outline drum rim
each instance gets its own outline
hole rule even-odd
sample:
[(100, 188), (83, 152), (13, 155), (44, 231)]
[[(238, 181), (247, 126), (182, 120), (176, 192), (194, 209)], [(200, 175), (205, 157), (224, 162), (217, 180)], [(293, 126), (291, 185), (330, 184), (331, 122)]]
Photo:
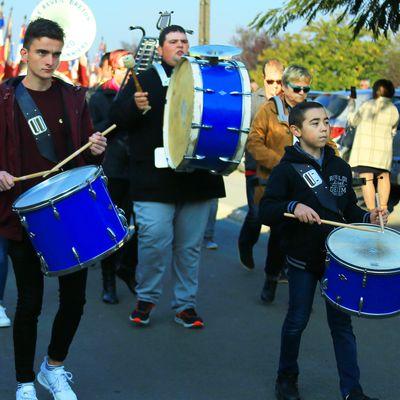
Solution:
[(68, 197), (74, 193), (85, 187), (90, 183), (96, 180), (100, 175), (104, 175), (103, 170), (101, 166), (91, 165), (86, 165), (68, 170), (54, 176), (54, 177), (58, 177), (64, 174), (66, 174), (73, 170), (89, 168), (93, 168), (94, 172), (92, 176), (88, 179), (72, 187), (65, 192), (54, 196), (50, 198), (27, 206), (19, 207), (16, 206), (16, 203), (23, 198), (31, 193), (38, 186), (43, 184), (53, 177), (39, 183), (20, 195), (14, 202), (12, 206), (13, 211), (18, 212), (16, 213), (36, 210), (42, 208), (46, 206), (50, 203), (58, 202)]
[(359, 317), (364, 317), (370, 319), (380, 319), (394, 317), (400, 314), (400, 309), (396, 311), (389, 313), (383, 313), (377, 314), (373, 313), (359, 312), (348, 308), (338, 304), (338, 303), (331, 299), (323, 289), (321, 289), (322, 296), (333, 306), (349, 314)]
[[(400, 267), (392, 269), (381, 270), (366, 268), (362, 268), (348, 262), (342, 259), (338, 256), (333, 253), (330, 248), (328, 243), (330, 238), (335, 232), (347, 228), (339, 227), (331, 231), (326, 239), (325, 246), (329, 256), (339, 262), (346, 267), (354, 271), (361, 272), (365, 272), (369, 273), (373, 275), (394, 275), (400, 273)], [(372, 224), (362, 223), (354, 223), (351, 225), (364, 226), (369, 226)], [(400, 233), (396, 230), (385, 226), (385, 230), (389, 230), (400, 235)]]
[(124, 237), (116, 244), (111, 248), (91, 259), (86, 261), (83, 263), (74, 265), (73, 267), (55, 272), (50, 271), (46, 270), (42, 267), (43, 274), (47, 277), (58, 277), (72, 273), (89, 267), (93, 264), (105, 258), (121, 248), (134, 234), (135, 230), (133, 226), (128, 226)]

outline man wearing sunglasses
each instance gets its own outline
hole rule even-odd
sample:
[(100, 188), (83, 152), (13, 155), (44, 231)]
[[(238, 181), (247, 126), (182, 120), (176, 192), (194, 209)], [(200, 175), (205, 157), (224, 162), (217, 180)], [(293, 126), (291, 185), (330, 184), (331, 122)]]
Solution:
[[(262, 105), (253, 120), (246, 148), (256, 161), (259, 185), (255, 189), (254, 200), (257, 205), (264, 192), (266, 182), (272, 170), (279, 162), (284, 153), (285, 147), (292, 145), (294, 141), (293, 136), (289, 131), (288, 116), (290, 109), (305, 100), (309, 91), (312, 77), (306, 68), (296, 65), (291, 65), (284, 70), (282, 78), (282, 86), (283, 92), (280, 96), (276, 95)], [(280, 239), (277, 230), (272, 228), (270, 232), (267, 257), (265, 270), (266, 276), (264, 285), (261, 294), (261, 300), (266, 303), (270, 303), (274, 300), (278, 280), (285, 263), (284, 257), (279, 248)], [(271, 77), (264, 83), (269, 84), (268, 80), (277, 81)], [(274, 85), (278, 85), (278, 82), (269, 82)]]
[[(245, 151), (245, 165), (246, 191), (248, 206), (248, 211), (241, 229), (238, 240), (239, 255), (241, 263), (246, 269), (250, 271), (254, 269), (253, 247), (257, 243), (261, 229), (261, 224), (258, 218), (258, 213), (257, 206), (254, 202), (254, 195), (255, 187), (258, 186), (258, 178), (256, 174), (257, 163), (248, 151)], [(262, 105), (273, 97), (281, 94), (282, 90), (282, 77), (284, 68), (280, 61), (273, 59), (269, 59), (264, 62), (263, 69), (264, 85), (257, 90), (252, 94), (251, 105), (251, 120), (253, 120), (255, 115)], [(269, 259), (271, 259), (271, 253), (274, 259), (274, 249), (271, 250), (269, 245), (268, 252), (270, 255)], [(266, 260), (265, 269), (267, 269), (268, 257)]]

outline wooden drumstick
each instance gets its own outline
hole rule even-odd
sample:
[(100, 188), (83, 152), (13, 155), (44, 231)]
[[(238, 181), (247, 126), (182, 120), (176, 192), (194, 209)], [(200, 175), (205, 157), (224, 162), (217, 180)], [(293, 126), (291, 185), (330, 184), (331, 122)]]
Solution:
[[(91, 143), (90, 141), (69, 156), (56, 165), (49, 171), (45, 172), (46, 173), (41, 176), (45, 177), (49, 175), (49, 174), (58, 170), (67, 163), (84, 151), (92, 146), (92, 141)], [(105, 136), (110, 132), (115, 129), (117, 125), (115, 124), (114, 124), (101, 133), (101, 136)]]
[[(360, 226), (342, 223), (334, 221), (327, 220), (321, 219), (321, 222), (324, 224), (340, 227), (342, 227), (356, 230), (370, 232), (375, 232), (373, 233), (379, 232), (376, 230)], [(288, 213), (284, 213), (285, 218), (286, 217), (293, 218), (297, 219), (295, 215), (293, 214)]]
[[(380, 225), (381, 229), (381, 232), (384, 232), (384, 224), (383, 219), (382, 212), (378, 212)], [(379, 195), (377, 192), (375, 195), (376, 200), (376, 204), (377, 208), (381, 208), (380, 200)]]
[(13, 180), (15, 182), (23, 181), (43, 176), (57, 171), (47, 170), (45, 171), (43, 171), (19, 177), (14, 177)]
[[(134, 82), (136, 91), (139, 92), (144, 92), (134, 70), (135, 62), (134, 57), (130, 54), (122, 57), (122, 61), (125, 67), (132, 71), (132, 75)], [(151, 106), (149, 105), (143, 110), (142, 115), (146, 114), (150, 109), (151, 111)]]

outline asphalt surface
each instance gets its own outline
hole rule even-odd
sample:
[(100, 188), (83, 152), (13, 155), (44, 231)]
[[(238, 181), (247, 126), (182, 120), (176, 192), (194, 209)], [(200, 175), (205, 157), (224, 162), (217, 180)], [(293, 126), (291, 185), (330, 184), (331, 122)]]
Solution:
[[(267, 234), (263, 233), (255, 248), (256, 268), (252, 273), (243, 269), (238, 262), (236, 244), (241, 224), (231, 218), (222, 217), (217, 223), (215, 240), (220, 244), (217, 251), (204, 250), (202, 258), (198, 310), (206, 322), (206, 329), (194, 331), (185, 329), (173, 321), (174, 315), (170, 308), (171, 290), (168, 273), (165, 279), (165, 290), (159, 305), (153, 312), (150, 326), (143, 328), (132, 327), (127, 318), (136, 301), (123, 283), (118, 281), (119, 305), (105, 305), (100, 300), (101, 282), (99, 269), (90, 269), (87, 294), (88, 299), (84, 317), (66, 363), (66, 369), (74, 374), (74, 389), (81, 400), (274, 400), (274, 383), (279, 353), (280, 331), (287, 305), (287, 284), (279, 284), (276, 302), (268, 307), (258, 300), (264, 277), (263, 271)], [(400, 400), (399, 369), (399, 338), (400, 318), (382, 320), (354, 319), (354, 328), (358, 341), (362, 384), (366, 393), (382, 400)], [(301, 374), (299, 384), (304, 400), (340, 400), (336, 367), (331, 340), (325, 317), (325, 308), (321, 296), (317, 293), (310, 323), (303, 337), (300, 359)], [(0, 329), (0, 400), (15, 400), (15, 385), (12, 343), (12, 329)], [(39, 324), (36, 366), (37, 370), (46, 352), (52, 322), (57, 306), (57, 278), (46, 278), (44, 306)], [(5, 302), (9, 316), (13, 318), (16, 296), (14, 277), (10, 272)], [(52, 399), (51, 395), (37, 385), (39, 400)], [(221, 207), (220, 215), (229, 213), (225, 202)]]

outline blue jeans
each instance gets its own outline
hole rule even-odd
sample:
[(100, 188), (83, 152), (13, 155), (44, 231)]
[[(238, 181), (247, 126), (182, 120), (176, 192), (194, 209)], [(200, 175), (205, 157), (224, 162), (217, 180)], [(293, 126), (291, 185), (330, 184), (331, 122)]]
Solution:
[[(282, 328), (280, 357), (278, 375), (299, 374), (299, 368), (297, 362), (302, 332), (306, 327), (310, 317), (316, 286), (318, 281), (317, 277), (309, 272), (293, 267), (289, 267), (289, 308)], [(360, 378), (360, 373), (357, 361), (357, 353), (356, 340), (352, 330), (351, 317), (330, 305), (326, 301), (326, 310), (328, 323), (332, 336), (340, 382), (340, 387), (343, 398), (354, 388), (360, 388), (359, 380)]]
[(209, 213), (208, 219), (204, 236), (205, 239), (213, 240), (214, 239), (215, 227), (216, 219), (218, 208), (218, 198), (211, 200), (210, 212)]
[(2, 303), (4, 296), (5, 287), (7, 278), (8, 270), (8, 257), (7, 253), (8, 247), (8, 240), (2, 237), (0, 237), (0, 304)]
[(136, 285), (137, 299), (157, 304), (162, 291), (162, 278), (168, 266), (172, 264), (173, 297), (172, 308), (178, 312), (188, 308), (195, 308), (198, 288), (198, 274), (202, 242), (210, 210), (211, 200), (205, 201), (180, 203), (134, 202), (134, 210), (138, 232), (138, 263), (136, 273), (137, 287)]

